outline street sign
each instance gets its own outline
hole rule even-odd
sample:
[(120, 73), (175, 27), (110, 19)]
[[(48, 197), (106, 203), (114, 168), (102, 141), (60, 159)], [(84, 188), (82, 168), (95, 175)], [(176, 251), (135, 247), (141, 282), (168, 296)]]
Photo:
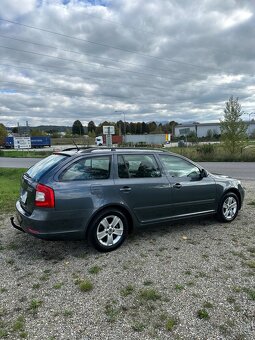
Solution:
[(108, 134), (107, 136), (106, 134), (106, 146), (111, 148), (112, 146), (112, 135)]
[(30, 149), (31, 147), (31, 138), (29, 137), (14, 137), (14, 149)]
[(115, 127), (113, 126), (103, 126), (103, 134), (108, 135), (114, 135), (115, 133)]

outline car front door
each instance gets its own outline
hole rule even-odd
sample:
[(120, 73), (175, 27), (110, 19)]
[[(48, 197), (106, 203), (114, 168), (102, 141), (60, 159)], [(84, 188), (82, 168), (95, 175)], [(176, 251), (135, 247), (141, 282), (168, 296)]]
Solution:
[(171, 186), (171, 196), (172, 217), (183, 217), (187, 215), (209, 213), (215, 211), (216, 207), (216, 185), (214, 179), (209, 176), (201, 176), (201, 170), (195, 165), (187, 160), (177, 156), (172, 155), (160, 154), (159, 158), (165, 170)]
[(166, 175), (162, 174), (153, 155), (140, 153), (142, 154), (120, 154), (116, 155), (116, 160), (117, 166), (115, 180), (115, 187), (122, 203), (130, 208), (133, 212), (140, 223), (151, 223), (155, 221), (162, 221), (166, 220), (171, 216), (169, 196), (170, 185)]

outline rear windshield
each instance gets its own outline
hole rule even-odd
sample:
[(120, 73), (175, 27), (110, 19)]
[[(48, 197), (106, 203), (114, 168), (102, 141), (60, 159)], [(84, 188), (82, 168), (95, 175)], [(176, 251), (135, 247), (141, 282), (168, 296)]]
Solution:
[(47, 157), (40, 161), (30, 168), (29, 167), (28, 171), (25, 173), (34, 180), (37, 181), (47, 172), (49, 171), (62, 161), (68, 157), (69, 156), (63, 155), (61, 155), (55, 154), (48, 157)]

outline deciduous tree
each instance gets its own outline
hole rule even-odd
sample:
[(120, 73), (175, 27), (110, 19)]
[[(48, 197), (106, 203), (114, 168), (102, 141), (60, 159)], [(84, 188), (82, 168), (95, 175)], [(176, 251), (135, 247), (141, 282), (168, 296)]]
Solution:
[(241, 118), (242, 114), (243, 114), (241, 106), (238, 101), (238, 99), (231, 96), (226, 104), (224, 111), (224, 116), (223, 121), (222, 119), (220, 123), (221, 133), (221, 139), (225, 148), (229, 153), (234, 154), (241, 151), (243, 146), (247, 143), (247, 130), (248, 126)]

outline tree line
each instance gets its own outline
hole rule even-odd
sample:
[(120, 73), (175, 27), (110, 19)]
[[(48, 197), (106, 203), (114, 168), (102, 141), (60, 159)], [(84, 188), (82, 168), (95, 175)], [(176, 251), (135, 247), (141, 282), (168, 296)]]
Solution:
[(158, 123), (158, 124), (154, 121), (146, 123), (147, 122), (125, 122), (121, 120), (115, 122), (105, 121), (97, 125), (92, 121), (89, 122), (87, 127), (84, 127), (80, 121), (76, 120), (72, 126), (72, 135), (83, 135), (87, 133), (91, 135), (102, 135), (103, 131), (103, 126), (115, 126), (115, 134), (119, 135), (132, 134), (148, 134), (155, 133), (153, 134), (160, 133), (172, 133), (174, 128), (177, 123), (174, 121), (163, 123)]

